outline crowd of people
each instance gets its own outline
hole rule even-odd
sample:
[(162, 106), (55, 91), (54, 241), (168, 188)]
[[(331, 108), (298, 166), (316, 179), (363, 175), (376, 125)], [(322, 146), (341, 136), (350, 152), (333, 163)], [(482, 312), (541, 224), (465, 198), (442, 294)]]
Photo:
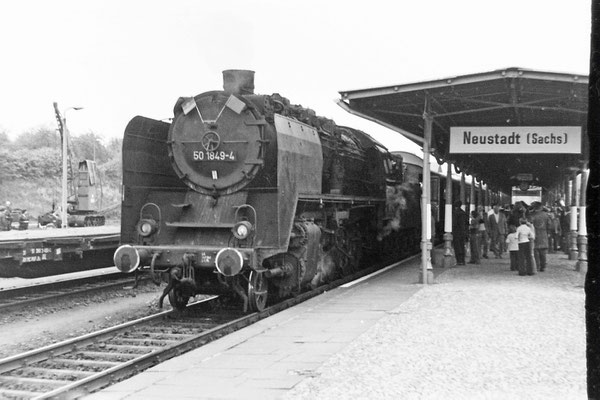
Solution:
[(533, 202), (530, 206), (523, 202), (518, 202), (513, 205), (502, 207), (495, 203), (487, 213), (481, 205), (468, 214), (462, 210), (462, 201), (454, 202), (452, 222), (453, 243), (456, 259), (458, 265), (465, 265), (467, 256), (470, 256), (468, 264), (480, 264), (482, 258), (488, 258), (490, 252), (497, 258), (502, 258), (507, 252), (510, 259), (510, 269), (521, 275), (533, 275), (537, 272), (543, 272), (546, 268), (547, 263), (546, 256), (548, 252), (553, 253), (567, 248), (568, 218), (563, 208), (558, 204), (553, 207), (545, 207), (539, 202)]

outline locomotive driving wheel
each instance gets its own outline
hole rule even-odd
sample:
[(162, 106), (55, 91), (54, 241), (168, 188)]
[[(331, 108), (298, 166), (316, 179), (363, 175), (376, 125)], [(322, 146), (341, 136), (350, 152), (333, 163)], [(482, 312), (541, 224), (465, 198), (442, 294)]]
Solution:
[(258, 272), (253, 270), (250, 273), (248, 288), (248, 296), (249, 306), (251, 311), (260, 311), (265, 310), (268, 299), (268, 282), (266, 278), (262, 272)]
[(338, 249), (342, 254), (338, 265), (344, 277), (357, 271), (359, 266), (359, 262), (362, 255), (362, 247), (360, 242), (357, 238), (357, 235), (355, 231), (343, 227), (336, 230), (336, 244)]
[(182, 310), (186, 308), (188, 302), (190, 297), (181, 290), (181, 288), (175, 287), (169, 291), (168, 295), (169, 301), (173, 308), (178, 310)]

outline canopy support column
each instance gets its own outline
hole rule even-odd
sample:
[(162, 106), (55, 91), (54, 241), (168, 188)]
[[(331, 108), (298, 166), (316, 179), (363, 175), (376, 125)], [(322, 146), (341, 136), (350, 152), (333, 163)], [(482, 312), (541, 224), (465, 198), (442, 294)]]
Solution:
[(470, 194), (469, 207), (469, 218), (471, 212), (476, 209), (475, 187), (476, 183), (475, 182), (475, 177), (471, 176)]
[(569, 175), (565, 175), (565, 180), (564, 178), (562, 187), (563, 191), (563, 198), (564, 204), (562, 208), (565, 220), (564, 226), (561, 226), (562, 230), (562, 239), (561, 246), (565, 254), (569, 256), (570, 240), (570, 215), (569, 208), (571, 204), (571, 184)]
[(444, 228), (445, 232), (443, 237), (444, 241), (444, 250), (443, 267), (446, 268), (454, 266), (456, 262), (455, 261), (452, 242), (453, 241), (452, 228), (452, 212), (453, 208), (452, 206), (453, 202), (452, 181), (452, 163), (448, 161), (448, 166), (446, 175), (445, 218)]
[(462, 204), (461, 207), (465, 212), (466, 208), (466, 184), (465, 173), (461, 171), (460, 190), (460, 200)]
[(563, 182), (563, 197), (562, 199), (565, 207), (564, 211), (567, 212), (570, 204), (571, 189), (570, 186), (570, 178), (567, 174), (564, 181)]
[(485, 196), (483, 186), (483, 180), (481, 179), (478, 184), (478, 210), (479, 212), (479, 209), (484, 210), (485, 210)]
[(577, 171), (575, 168), (572, 173), (571, 179), (570, 184), (571, 182), (570, 215), (570, 225), (569, 248), (569, 260), (577, 260), (578, 256), (577, 237), (578, 236), (577, 229), (577, 194), (576, 175)]
[(586, 206), (587, 202), (587, 183), (589, 170), (587, 169), (587, 165), (585, 165), (582, 171), (581, 176), (580, 196), (579, 207), (579, 222), (578, 243), (579, 255), (578, 262), (575, 270), (581, 272), (584, 277), (588, 269), (587, 246), (588, 242), (587, 235)]
[(431, 251), (432, 247), (431, 238), (431, 215), (430, 192), (430, 151), (432, 132), (433, 118), (430, 113), (430, 106), (429, 99), (426, 99), (423, 117), (424, 121), (423, 161), (423, 172), (421, 213), (422, 231), (421, 248), (422, 252), (421, 261), (421, 270), (420, 283), (424, 284), (433, 283), (433, 274), (431, 262)]

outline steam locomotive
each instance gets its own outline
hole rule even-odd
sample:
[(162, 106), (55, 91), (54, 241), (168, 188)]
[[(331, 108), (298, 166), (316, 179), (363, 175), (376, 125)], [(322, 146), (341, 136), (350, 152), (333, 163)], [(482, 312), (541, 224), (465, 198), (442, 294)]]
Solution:
[(418, 182), (403, 182), (402, 156), (393, 156), (385, 147), (363, 132), (334, 124), (332, 120), (317, 116), (313, 110), (292, 104), (279, 94), (254, 95), (254, 71), (228, 70), (223, 72), (223, 90), (206, 92), (190, 98), (179, 98), (175, 105), (172, 123), (136, 116), (126, 127), (123, 144), (123, 185), (121, 245), (114, 254), (115, 266), (124, 273), (147, 269), (155, 279), (167, 283), (159, 303), (167, 296), (173, 308), (183, 308), (195, 294), (235, 294), (243, 303), (244, 310), (263, 310), (269, 301), (295, 295), (305, 289), (357, 271), (363, 259), (419, 249), (419, 206), (420, 186)]

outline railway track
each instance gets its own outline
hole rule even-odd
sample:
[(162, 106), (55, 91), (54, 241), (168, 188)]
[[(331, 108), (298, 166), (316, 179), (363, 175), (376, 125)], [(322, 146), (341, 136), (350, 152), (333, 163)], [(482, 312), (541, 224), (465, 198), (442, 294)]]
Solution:
[(201, 346), (213, 340), (254, 323), (260, 320), (315, 296), (375, 271), (382, 266), (375, 266), (273, 305), (261, 312), (243, 315), (238, 305), (233, 309), (211, 306), (217, 297), (211, 297), (189, 305), (184, 311), (169, 310), (110, 328), (0, 360), (0, 398), (39, 399), (69, 399), (81, 397), (134, 375), (152, 366)]
[(131, 276), (125, 276), (121, 273), (115, 273), (96, 276), (37, 285), (0, 290), (0, 312), (5, 312), (9, 310), (16, 309), (31, 305), (43, 303), (64, 297), (87, 293), (98, 292), (114, 288), (120, 288), (128, 286), (133, 286), (134, 282)]
[(242, 317), (241, 312), (233, 310), (216, 312), (206, 311), (206, 307), (196, 308), (214, 301), (216, 296), (195, 304), (182, 312), (170, 310), (49, 346), (0, 360), (0, 398), (42, 399), (47, 398), (77, 398), (125, 378), (167, 359), (199, 346), (206, 342), (247, 325), (249, 316)]

